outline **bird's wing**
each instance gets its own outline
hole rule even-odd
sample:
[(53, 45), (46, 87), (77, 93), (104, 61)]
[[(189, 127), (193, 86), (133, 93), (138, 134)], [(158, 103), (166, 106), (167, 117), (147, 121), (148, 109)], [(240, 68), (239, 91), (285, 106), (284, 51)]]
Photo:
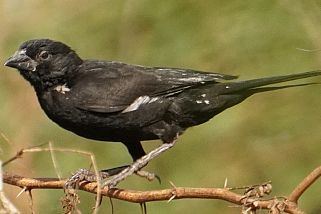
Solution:
[(216, 82), (216, 80), (225, 80), (238, 78), (235, 76), (226, 75), (217, 73), (209, 73), (191, 70), (171, 68), (166, 68), (156, 67), (154, 68), (135, 65), (129, 65), (124, 63), (111, 61), (112, 62), (98, 61), (85, 61), (76, 74), (71, 78), (70, 83), (71, 88), (77, 96), (77, 100), (82, 100), (77, 104), (77, 108), (89, 111), (104, 113), (110, 113), (123, 111), (124, 112), (132, 111), (137, 109), (139, 105), (150, 103), (159, 98), (171, 96), (189, 88), (197, 86)]

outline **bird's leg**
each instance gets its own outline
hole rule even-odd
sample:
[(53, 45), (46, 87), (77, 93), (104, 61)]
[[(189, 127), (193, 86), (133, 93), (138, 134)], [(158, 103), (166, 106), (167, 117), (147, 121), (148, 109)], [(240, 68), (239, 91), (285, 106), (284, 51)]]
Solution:
[(107, 186), (110, 188), (114, 187), (120, 182), (126, 178), (134, 173), (139, 172), (143, 167), (147, 165), (149, 161), (150, 161), (159, 155), (172, 147), (173, 147), (176, 142), (176, 139), (168, 143), (163, 143), (162, 145), (151, 151), (147, 154), (138, 159), (132, 164), (120, 172), (104, 182), (103, 181), (103, 186)]
[[(123, 166), (122, 166), (114, 168), (102, 170), (100, 172), (101, 179), (105, 179), (115, 175), (119, 173), (123, 170), (131, 166), (129, 165), (125, 165)], [(161, 182), (161, 180), (159, 176), (153, 173), (145, 171), (139, 170), (140, 171), (135, 171), (135, 174), (139, 176), (148, 180), (148, 181), (152, 181), (156, 178), (160, 184)]]
[(147, 155), (146, 154), (142, 146), (140, 141), (138, 140), (133, 140), (131, 141), (123, 141), (122, 143), (125, 145), (133, 160), (134, 161), (135, 161), (145, 155)]
[[(127, 177), (135, 173), (139, 176), (147, 179), (151, 181), (156, 178), (160, 183), (160, 177), (152, 173), (145, 171), (140, 170), (149, 163), (148, 162), (167, 150), (174, 146), (176, 139), (168, 143), (164, 143), (160, 146), (139, 158), (135, 158), (135, 161), (131, 165), (127, 165), (109, 169), (99, 171), (99, 175), (101, 180), (109, 179), (103, 182), (103, 186), (107, 186), (111, 188), (116, 186), (116, 185)], [(78, 188), (80, 182), (93, 182), (98, 180), (96, 173), (93, 172), (87, 169), (80, 169), (75, 173), (66, 181), (65, 185), (65, 189), (74, 189)]]
[[(132, 140), (128, 141), (124, 141), (122, 142), (126, 147), (132, 158), (134, 163), (137, 159), (138, 159), (142, 157), (146, 154), (139, 140)], [(150, 181), (154, 180), (155, 178), (161, 183), (160, 177), (153, 173), (152, 173), (145, 171), (136, 171), (135, 173), (139, 176), (145, 178)], [(114, 175), (118, 173), (118, 172), (114, 174)]]

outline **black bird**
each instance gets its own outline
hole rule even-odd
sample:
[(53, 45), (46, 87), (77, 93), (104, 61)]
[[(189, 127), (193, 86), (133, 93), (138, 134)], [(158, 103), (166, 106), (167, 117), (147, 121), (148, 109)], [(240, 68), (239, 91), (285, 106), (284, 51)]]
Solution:
[[(41, 106), (49, 118), (62, 127), (85, 138), (106, 141), (121, 142), (126, 146), (134, 162), (116, 175), (106, 184), (113, 186), (129, 175), (138, 171), (143, 167), (153, 158), (174, 145), (177, 136), (183, 133), (187, 128), (204, 123), (226, 109), (240, 103), (253, 94), (292, 86), (262, 87), (267, 85), (304, 78), (321, 75), (321, 70), (302, 73), (234, 82), (226, 81), (236, 79), (236, 76), (214, 73), (209, 73), (187, 69), (159, 67), (147, 67), (122, 63), (117, 61), (83, 60), (68, 46), (60, 42), (47, 39), (36, 39), (24, 42), (15, 54), (6, 61), (4, 65), (18, 69), (20, 73), (34, 88)], [(163, 144), (146, 155), (140, 141), (161, 139)]]

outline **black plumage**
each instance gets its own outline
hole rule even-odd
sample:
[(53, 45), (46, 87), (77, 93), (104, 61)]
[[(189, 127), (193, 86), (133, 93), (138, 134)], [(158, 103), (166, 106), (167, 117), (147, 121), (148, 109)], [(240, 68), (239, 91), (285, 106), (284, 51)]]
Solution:
[(136, 160), (145, 154), (140, 142), (145, 140), (160, 139), (165, 143), (172, 143), (176, 137), (189, 127), (204, 123), (222, 111), (239, 103), (255, 93), (279, 89), (284, 87), (261, 87), (271, 84), (321, 75), (321, 70), (289, 75), (234, 82), (229, 80), (237, 79), (236, 76), (227, 75), (216, 73), (209, 73), (187, 69), (155, 67), (147, 67), (136, 65), (132, 65), (114, 61), (88, 60), (81, 59), (76, 53), (63, 43), (46, 39), (38, 39), (24, 42), (16, 53), (6, 61), (5, 65), (10, 67), (17, 68), (22, 76), (34, 87), (41, 107), (52, 120), (62, 127), (86, 138), (104, 141), (122, 142), (128, 149), (133, 159)]

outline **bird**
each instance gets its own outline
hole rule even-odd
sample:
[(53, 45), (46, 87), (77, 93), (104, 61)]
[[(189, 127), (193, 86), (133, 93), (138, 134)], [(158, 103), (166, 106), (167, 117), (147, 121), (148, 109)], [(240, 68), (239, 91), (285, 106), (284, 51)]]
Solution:
[[(284, 75), (237, 81), (238, 76), (180, 68), (160, 67), (152, 67), (130, 64), (118, 61), (111, 61), (83, 59), (72, 49), (62, 42), (49, 39), (32, 39), (22, 43), (16, 52), (6, 60), (5, 65), (16, 69), (33, 87), (41, 107), (49, 118), (63, 128), (85, 138), (101, 141), (120, 142), (125, 145), (133, 160), (132, 164), (121, 167), (113, 173), (113, 177), (104, 184), (113, 187), (130, 175), (141, 170), (154, 158), (175, 145), (177, 137), (190, 127), (205, 123), (221, 112), (240, 103), (247, 98), (258, 93), (291, 87), (299, 85), (268, 86), (268, 85), (321, 75), (321, 70)], [(142, 141), (160, 139), (163, 143), (158, 147), (146, 154), (141, 144)]]

